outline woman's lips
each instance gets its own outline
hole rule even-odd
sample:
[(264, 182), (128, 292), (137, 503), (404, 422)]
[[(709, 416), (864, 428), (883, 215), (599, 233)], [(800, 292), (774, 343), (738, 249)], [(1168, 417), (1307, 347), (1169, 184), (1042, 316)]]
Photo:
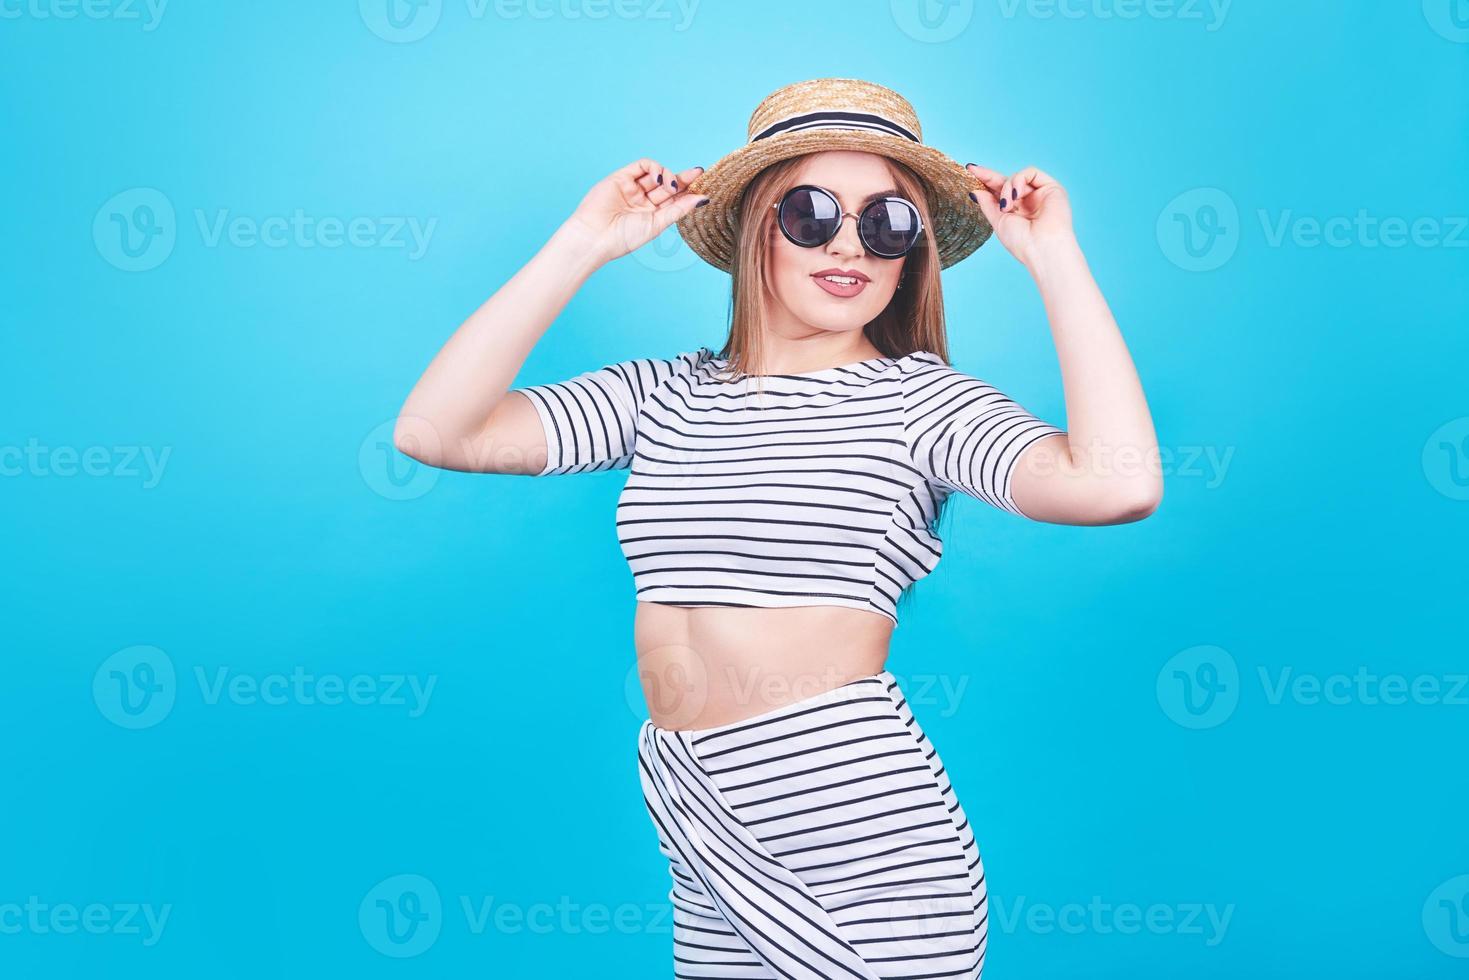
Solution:
[(867, 282), (857, 277), (855, 282), (845, 283), (832, 282), (822, 276), (830, 273), (819, 273), (812, 276), (813, 281), (821, 288), (831, 295), (843, 298), (849, 298), (858, 295), (865, 287)]

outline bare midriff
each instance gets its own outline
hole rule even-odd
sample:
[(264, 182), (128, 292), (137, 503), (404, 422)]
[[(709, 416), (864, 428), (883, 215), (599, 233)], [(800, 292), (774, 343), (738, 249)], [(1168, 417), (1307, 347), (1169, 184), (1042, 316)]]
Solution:
[(692, 730), (731, 724), (884, 670), (894, 623), (879, 612), (840, 606), (753, 607), (689, 606), (639, 601), (634, 626), (639, 675), (652, 724), (666, 730)]

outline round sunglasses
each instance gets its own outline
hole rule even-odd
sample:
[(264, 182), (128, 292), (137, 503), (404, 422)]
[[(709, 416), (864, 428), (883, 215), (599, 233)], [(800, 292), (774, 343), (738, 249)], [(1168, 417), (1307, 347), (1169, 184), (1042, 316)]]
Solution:
[[(785, 238), (797, 246), (813, 248), (826, 244), (835, 237), (849, 212), (843, 212), (838, 200), (830, 191), (815, 185), (799, 185), (788, 190), (772, 208), (777, 210), (779, 227)], [(856, 215), (859, 238), (867, 251), (878, 258), (895, 259), (903, 257), (918, 243), (923, 230), (921, 218), (915, 205), (902, 197), (888, 196), (871, 201)]]

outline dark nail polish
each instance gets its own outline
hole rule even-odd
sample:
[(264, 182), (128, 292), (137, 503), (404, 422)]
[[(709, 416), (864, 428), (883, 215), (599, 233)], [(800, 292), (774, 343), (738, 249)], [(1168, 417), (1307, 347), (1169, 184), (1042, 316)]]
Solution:
[(976, 192), (971, 191), (969, 194), (970, 199), (975, 203), (979, 203), (979, 198)]
[(662, 174), (658, 174), (660, 175), (657, 175), (657, 184), (662, 184), (663, 180)]
[(999, 206), (1002, 211), (1006, 208), (1007, 202), (1006, 198), (1002, 197), (999, 201)]
[(706, 198), (699, 201), (695, 206), (696, 208), (706, 205), (710, 202), (710, 199)]
[(966, 167), (970, 168), (975, 167), (978, 165), (976, 164), (971, 162), (966, 164)]
[(672, 190), (677, 191), (678, 187), (676, 178), (671, 180), (671, 184), (670, 185)]

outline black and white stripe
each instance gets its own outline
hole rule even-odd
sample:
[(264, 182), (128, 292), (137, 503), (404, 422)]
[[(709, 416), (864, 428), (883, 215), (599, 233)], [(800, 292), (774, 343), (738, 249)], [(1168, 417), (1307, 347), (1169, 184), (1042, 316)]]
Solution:
[(935, 569), (943, 548), (934, 526), (944, 499), (955, 490), (1022, 517), (1011, 496), (1011, 475), (1024, 449), (1040, 438), (1064, 431), (1037, 418), (992, 385), (951, 368), (932, 352), (923, 351), (795, 375), (771, 375), (729, 383), (720, 373), (726, 362), (704, 348), (665, 359), (643, 358), (612, 364), (564, 381), (517, 389), (530, 398), (542, 421), (549, 456), (539, 475), (630, 468), (616, 511), (619, 541), (633, 573), (637, 600), (689, 605), (779, 606), (842, 605), (877, 612), (897, 622), (897, 601), (905, 589)]
[(675, 977), (686, 978), (752, 978), (890, 980), (956, 980), (980, 977), (986, 949), (988, 910), (983, 866), (974, 833), (935, 749), (920, 728), (893, 676), (885, 670), (741, 722), (697, 731), (664, 731), (646, 720), (639, 732), (639, 764), (644, 797), (673, 881)]
[(815, 129), (856, 129), (902, 137), (914, 142), (920, 142), (919, 136), (891, 119), (872, 113), (836, 110), (819, 110), (782, 119), (766, 127), (749, 139), (751, 143), (780, 134)]

